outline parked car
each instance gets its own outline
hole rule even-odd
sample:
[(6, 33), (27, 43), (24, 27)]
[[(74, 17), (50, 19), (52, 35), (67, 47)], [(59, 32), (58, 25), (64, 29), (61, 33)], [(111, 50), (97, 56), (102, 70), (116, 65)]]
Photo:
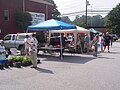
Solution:
[(116, 34), (112, 34), (113, 40), (114, 41), (118, 40), (118, 36)]
[(9, 34), (4, 37), (3, 40), (0, 41), (4, 41), (4, 45), (6, 49), (10, 50), (10, 48), (16, 48), (21, 51), (25, 50), (24, 49), (24, 40), (27, 34), (28, 35), (32, 35), (32, 33), (20, 33), (16, 34)]
[[(32, 33), (18, 33), (18, 34), (9, 34), (4, 37), (3, 40), (0, 40), (0, 43), (1, 41), (4, 41), (4, 46), (5, 46), (5, 48), (9, 50), (10, 48), (16, 48), (22, 52), (24, 51), (24, 39), (25, 39), (26, 35), (32, 35)], [(41, 35), (37, 35), (37, 37), (36, 38), (38, 39), (38, 43), (40, 43), (38, 44), (38, 52), (41, 45), (43, 45), (44, 44), (45, 45), (44, 42), (45, 40), (43, 40), (43, 36), (41, 37)], [(41, 39), (42, 38), (42, 39)]]

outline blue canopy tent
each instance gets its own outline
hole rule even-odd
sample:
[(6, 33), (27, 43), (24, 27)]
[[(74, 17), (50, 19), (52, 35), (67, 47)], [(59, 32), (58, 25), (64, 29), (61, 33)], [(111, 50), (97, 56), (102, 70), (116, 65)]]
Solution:
[[(32, 25), (27, 27), (27, 30), (34, 31), (39, 31), (52, 30), (57, 30), (70, 29), (76, 29), (76, 26), (71, 24), (70, 24), (60, 21), (53, 19), (51, 19), (37, 24)], [(60, 37), (60, 41), (61, 47), (62, 45), (62, 41)], [(61, 55), (61, 59), (63, 59), (62, 55)], [(61, 52), (62, 54), (62, 47), (61, 48)], [(61, 38), (61, 33), (60, 36)]]
[(69, 24), (64, 22), (53, 19), (51, 19), (37, 24), (32, 25), (27, 27), (27, 30), (34, 30), (35, 32), (35, 30), (39, 31), (48, 30), (56, 30), (69, 29), (76, 29), (76, 26), (74, 25)]

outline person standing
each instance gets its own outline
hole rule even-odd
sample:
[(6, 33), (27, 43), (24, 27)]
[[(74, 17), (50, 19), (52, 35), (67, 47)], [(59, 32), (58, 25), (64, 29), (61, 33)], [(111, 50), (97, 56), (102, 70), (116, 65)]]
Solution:
[(29, 35), (26, 35), (26, 38), (24, 39), (25, 51), (25, 55), (28, 56), (29, 54), (30, 43), (30, 39)]
[(84, 46), (85, 44), (84, 48), (87, 52), (88, 54), (89, 52), (89, 38), (87, 34), (85, 34), (84, 41)]
[(102, 34), (99, 35), (99, 40), (101, 51), (102, 53), (103, 51), (103, 49), (104, 39)]
[(95, 49), (95, 54), (94, 52), (93, 56), (97, 57), (98, 50), (98, 46), (99, 38), (97, 34), (93, 39), (92, 44), (93, 45)]
[(6, 58), (6, 52), (5, 54), (6, 50), (5, 52), (4, 42), (2, 40), (0, 43), (0, 60), (5, 60)]
[(107, 31), (106, 34), (104, 38), (104, 44), (105, 42), (104, 48), (104, 52), (106, 48), (107, 45), (108, 49), (108, 52), (110, 52), (109, 49), (111, 37)]
[(30, 41), (31, 42), (29, 51), (31, 59), (31, 61), (33, 65), (31, 68), (37, 68), (37, 48), (38, 42), (35, 36), (35, 34), (33, 34)]

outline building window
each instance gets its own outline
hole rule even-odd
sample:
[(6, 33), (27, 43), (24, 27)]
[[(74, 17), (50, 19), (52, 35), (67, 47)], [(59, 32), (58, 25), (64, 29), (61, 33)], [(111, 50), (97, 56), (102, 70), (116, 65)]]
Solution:
[(9, 11), (8, 10), (4, 10), (4, 20), (7, 21), (9, 20)]

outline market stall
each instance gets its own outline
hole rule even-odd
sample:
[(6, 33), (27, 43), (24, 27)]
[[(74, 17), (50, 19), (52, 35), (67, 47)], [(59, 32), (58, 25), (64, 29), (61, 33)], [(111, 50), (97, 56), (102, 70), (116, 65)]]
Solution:
[[(50, 20), (45, 21), (34, 25), (28, 26), (27, 30), (34, 31), (46, 31), (55, 30), (58, 31), (56, 30), (61, 31), (65, 29), (76, 29), (76, 26), (71, 24), (70, 24), (60, 21), (54, 19), (50, 19)], [(61, 52), (61, 54), (63, 49), (62, 44), (62, 40), (60, 37), (60, 44), (61, 48), (60, 46)], [(61, 56), (61, 59), (63, 59), (63, 56)], [(61, 38), (61, 33), (60, 36)]]
[[(73, 29), (65, 30), (58, 30), (60, 31), (56, 30), (51, 30), (49, 33), (49, 39), (52, 33), (65, 33), (63, 34), (69, 33), (73, 33), (74, 37), (74, 48), (76, 49), (77, 44), (78, 40), (78, 34), (83, 34), (81, 35), (87, 34), (90, 38), (90, 31), (84, 28), (77, 26), (76, 25), (77, 29)], [(71, 47), (73, 47), (72, 45)]]

